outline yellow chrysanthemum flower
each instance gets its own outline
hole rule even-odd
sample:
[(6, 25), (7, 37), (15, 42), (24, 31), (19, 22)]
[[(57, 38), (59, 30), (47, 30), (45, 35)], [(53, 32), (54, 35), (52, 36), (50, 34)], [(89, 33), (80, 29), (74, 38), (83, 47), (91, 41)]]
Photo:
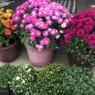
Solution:
[(53, 71), (50, 71), (50, 73), (53, 73)]
[(91, 5), (91, 8), (95, 8), (95, 5)]
[(3, 11), (4, 9), (5, 8), (1, 8), (0, 10)]
[(58, 67), (57, 69), (56, 67), (57, 71), (59, 71)]
[(10, 9), (7, 9), (6, 12), (9, 13), (14, 11)]

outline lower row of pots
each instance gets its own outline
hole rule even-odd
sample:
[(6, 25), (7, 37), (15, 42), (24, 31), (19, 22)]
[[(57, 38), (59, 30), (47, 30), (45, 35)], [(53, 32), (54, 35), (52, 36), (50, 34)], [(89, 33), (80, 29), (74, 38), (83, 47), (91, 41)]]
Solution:
[[(54, 53), (54, 50), (45, 49), (40, 51), (39, 51), (36, 49), (35, 49), (32, 47), (25, 44), (28, 54), (29, 59), (32, 64), (36, 66), (43, 66), (47, 65), (47, 64), (52, 62)], [(0, 50), (0, 61), (2, 61), (4, 63), (9, 63), (13, 61), (17, 58), (18, 54), (18, 41), (19, 43), (18, 39), (16, 42), (8, 47), (2, 48)], [(85, 61), (84, 60), (80, 58), (79, 62), (77, 59), (77, 58), (78, 57), (73, 55), (69, 53), (67, 54), (70, 65), (71, 67), (74, 63), (75, 64), (78, 66), (83, 66), (92, 68), (92, 66), (87, 62), (85, 62), (84, 64), (80, 64)], [(54, 42), (51, 43), (55, 44), (55, 40)]]

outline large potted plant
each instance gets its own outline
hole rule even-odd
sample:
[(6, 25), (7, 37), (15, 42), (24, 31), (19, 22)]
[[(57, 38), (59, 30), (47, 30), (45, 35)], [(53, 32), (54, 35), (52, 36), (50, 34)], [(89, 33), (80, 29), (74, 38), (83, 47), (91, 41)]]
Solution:
[(95, 83), (94, 76), (92, 75), (94, 75), (93, 71), (89, 68), (83, 67), (78, 67), (75, 65), (74, 65), (70, 67), (66, 70), (66, 72), (63, 77), (63, 82), (62, 87), (63, 89), (66, 93), (66, 95), (95, 95)]
[(16, 24), (14, 25), (17, 31), (16, 32), (20, 39), (21, 39), (21, 43), (24, 43), (27, 49), (28, 54), (30, 62), (35, 65), (38, 66), (43, 66), (49, 63), (53, 60), (54, 49), (58, 48), (57, 47), (57, 43), (56, 45), (55, 40), (59, 38), (60, 37), (60, 33), (62, 33), (63, 32), (59, 30), (64, 30), (64, 29), (72, 16), (66, 8), (59, 4), (54, 2), (48, 3), (49, 0), (46, 2), (44, 1), (43, 3), (41, 0), (37, 1), (32, 0), (28, 0), (28, 1), (24, 3), (20, 6), (17, 7), (16, 12), (13, 16), (11, 23)]
[(18, 36), (17, 38), (16, 33), (14, 33), (15, 30), (14, 25), (10, 24), (10, 21), (12, 17), (12, 13), (13, 11), (9, 9), (8, 10), (7, 9), (5, 13), (3, 12), (4, 8), (1, 8), (0, 11), (0, 61), (5, 62), (3, 63), (7, 63), (11, 62), (15, 60), (18, 54)]
[(63, 31), (63, 36), (64, 36), (62, 41), (59, 42), (61, 43), (64, 48), (64, 45), (66, 49), (67, 48), (68, 57), (70, 65), (76, 64), (78, 66), (82, 66), (91, 67), (92, 69), (92, 65), (95, 65), (95, 9), (92, 9), (85, 11), (74, 16), (70, 22), (68, 23), (67, 27), (68, 28)]
[(17, 71), (18, 67), (13, 66), (9, 64), (4, 64), (6, 65), (0, 66), (0, 95), (13, 95), (13, 93), (11, 89), (10, 91), (9, 83), (7, 82), (11, 82), (13, 77)]
[(14, 92), (12, 93), (16, 93), (18, 95), (35, 95), (37, 92), (37, 86), (36, 88), (37, 81), (36, 83), (38, 76), (38, 72), (36, 72), (36, 71), (32, 65), (22, 64), (21, 65), (20, 64), (17, 72), (12, 79), (12, 81), (10, 82), (8, 82), (10, 86), (10, 89)]
[(38, 95), (65, 95), (66, 92), (64, 91), (63, 86), (62, 88), (64, 74), (66, 73), (66, 69), (62, 64), (54, 63), (49, 65), (48, 65), (42, 68), (39, 73), (38, 75), (37, 82), (37, 89), (39, 93)]

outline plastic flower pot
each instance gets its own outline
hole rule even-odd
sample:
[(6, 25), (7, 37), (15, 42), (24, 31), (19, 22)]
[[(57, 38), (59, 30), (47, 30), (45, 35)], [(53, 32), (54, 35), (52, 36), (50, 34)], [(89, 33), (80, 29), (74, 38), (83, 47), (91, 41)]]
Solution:
[[(77, 56), (75, 56), (69, 53), (67, 53), (68, 59), (69, 60), (69, 63), (71, 67), (73, 65), (76, 64), (77, 66), (84, 66), (92, 69), (94, 66), (91, 66), (91, 64), (86, 61), (85, 60), (80, 58), (80, 60), (79, 61), (77, 60)], [(84, 63), (83, 62), (84, 62)], [(83, 63), (83, 64), (82, 64)]]
[(0, 61), (4, 63), (9, 63), (13, 61), (17, 58), (18, 52), (18, 44), (19, 40), (16, 41), (16, 42), (8, 47), (0, 48)]
[[(28, 46), (25, 45), (27, 50), (29, 59), (32, 64), (36, 66), (40, 66), (38, 67), (48, 65), (48, 63), (51, 63), (53, 59), (54, 52), (54, 48), (53, 50), (45, 49), (44, 49), (40, 51), (37, 50), (39, 49), (34, 49), (33, 47), (26, 45)], [(55, 41), (53, 41), (52, 44), (55, 44)], [(24, 42), (24, 44), (25, 44), (25, 43)]]
[(13, 95), (13, 91), (9, 89), (6, 89), (0, 88), (0, 95)]

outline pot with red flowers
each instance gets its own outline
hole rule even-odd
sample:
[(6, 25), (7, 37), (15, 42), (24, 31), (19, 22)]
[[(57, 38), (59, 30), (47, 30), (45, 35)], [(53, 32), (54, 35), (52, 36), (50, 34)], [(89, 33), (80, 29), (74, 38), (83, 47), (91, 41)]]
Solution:
[(16, 12), (13, 16), (11, 23), (12, 23), (16, 24), (14, 25), (17, 31), (16, 32), (20, 39), (21, 39), (21, 43), (24, 43), (26, 47), (28, 53), (29, 59), (31, 63), (37, 66), (43, 66), (47, 64), (52, 62), (53, 58), (54, 50), (55, 49), (57, 48), (56, 39), (60, 38), (60, 32), (58, 31), (64, 30), (64, 29), (72, 16), (66, 8), (59, 4), (55, 2), (50, 2), (50, 0), (44, 0), (46, 1), (40, 0), (28, 0), (20, 6), (17, 7)]
[(8, 63), (13, 61), (17, 58), (18, 52), (18, 36), (17, 38), (15, 31), (14, 33), (15, 30), (14, 25), (10, 24), (10, 21), (12, 17), (12, 12), (14, 12), (10, 9), (7, 9), (6, 12), (3, 12), (4, 8), (1, 8), (0, 11), (0, 61), (2, 61), (4, 63)]
[(62, 44), (62, 48), (63, 47), (67, 48), (68, 57), (70, 65), (76, 64), (78, 66), (83, 66), (90, 67), (92, 68), (94, 64), (95, 66), (95, 9), (91, 9), (86, 11), (85, 11), (78, 14), (74, 16), (68, 24), (67, 26), (67, 30), (66, 28), (63, 32), (64, 39), (60, 41), (60, 44)]

